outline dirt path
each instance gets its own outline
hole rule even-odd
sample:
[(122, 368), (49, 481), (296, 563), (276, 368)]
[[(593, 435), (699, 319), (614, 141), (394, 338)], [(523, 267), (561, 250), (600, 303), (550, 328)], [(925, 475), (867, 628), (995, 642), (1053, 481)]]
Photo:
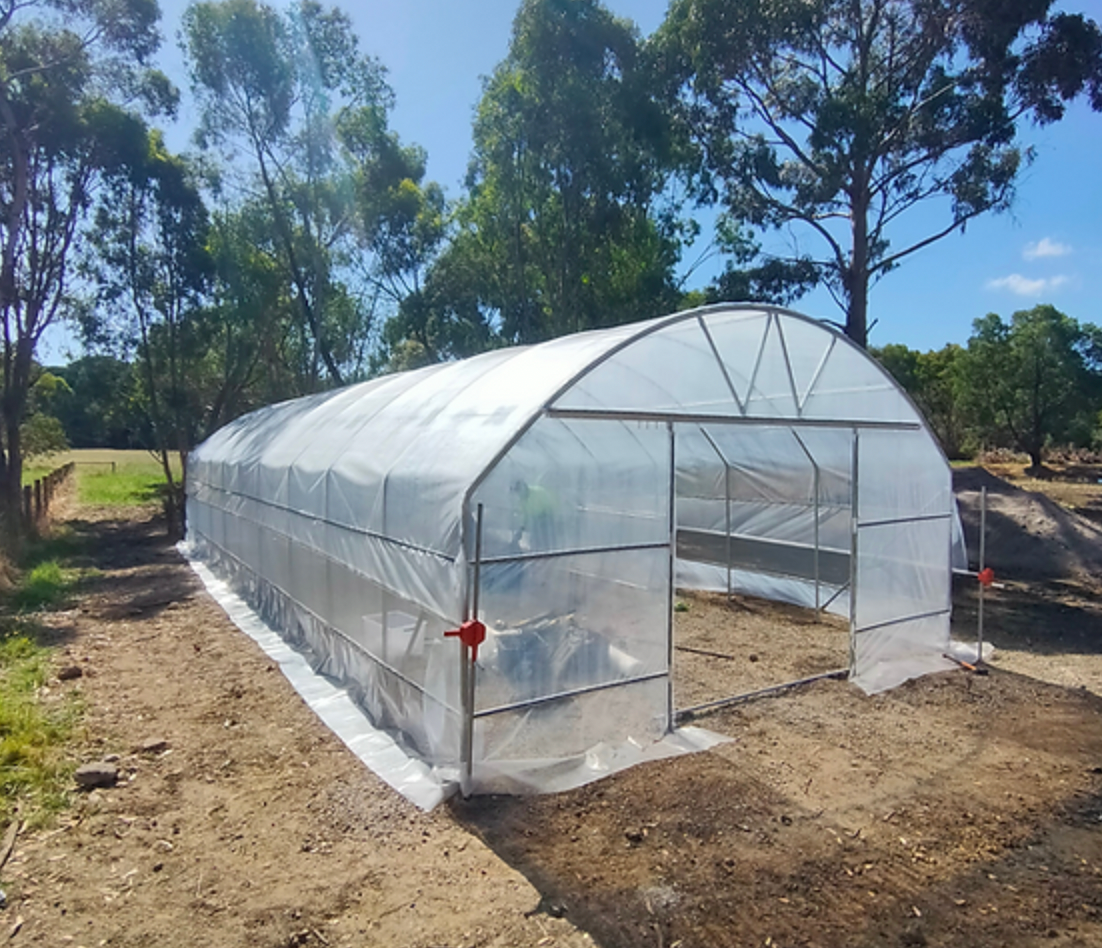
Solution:
[[(540, 896), (529, 883), (456, 822), (446, 807), (426, 816), (375, 778), (307, 709), (272, 663), (220, 611), (151, 522), (113, 521), (105, 511), (76, 524), (94, 549), (88, 564), (104, 571), (78, 609), (48, 617), (69, 639), (63, 661), (80, 663), (85, 677), (56, 687), (80, 688), (87, 705), (83, 759), (117, 755), (123, 778), (117, 787), (86, 794), (55, 830), (22, 840), (2, 874), (9, 905), (0, 916), (0, 940), (19, 925), (10, 945), (158, 946), (270, 946), (383, 945), (406, 946), (581, 946), (593, 943), (566, 921), (536, 911)], [(135, 751), (153, 740), (167, 742), (163, 750)]]

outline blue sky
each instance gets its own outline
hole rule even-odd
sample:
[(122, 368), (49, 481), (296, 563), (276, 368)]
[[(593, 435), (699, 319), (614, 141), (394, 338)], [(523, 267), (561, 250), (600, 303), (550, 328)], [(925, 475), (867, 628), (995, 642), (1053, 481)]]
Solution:
[[(954, 234), (912, 256), (875, 286), (870, 297), (871, 345), (899, 342), (921, 350), (967, 340), (972, 320), (992, 311), (1004, 316), (1045, 301), (1083, 322), (1102, 322), (1102, 117), (1079, 105), (1059, 124), (1041, 130), (1022, 125), (1022, 142), (1036, 149), (1036, 161), (1022, 174), (1013, 211), (972, 221), (964, 234)], [(349, 12), (364, 47), (385, 65), (397, 100), (391, 123), (403, 140), (423, 145), (429, 154), (429, 176), (444, 185), (450, 197), (459, 197), (471, 146), (471, 118), (481, 92), (481, 81), (506, 54), (517, 0), (363, 0), (357, 3), (339, 3)], [(176, 36), (185, 0), (162, 0), (166, 41), (160, 65), (184, 88), (186, 82)], [(605, 0), (614, 13), (632, 18), (646, 35), (662, 22), (668, 0)], [(896, 246), (941, 228), (947, 220), (944, 209), (930, 206), (901, 219), (891, 237)], [(825, 291), (818, 291), (796, 303), (796, 308), (818, 318), (840, 319), (841, 313)], [(170, 146), (183, 149), (196, 117), (185, 107), (176, 128), (168, 130)], [(793, 232), (810, 252), (820, 249), (808, 233)], [(51, 351), (58, 355), (67, 347), (55, 338)]]

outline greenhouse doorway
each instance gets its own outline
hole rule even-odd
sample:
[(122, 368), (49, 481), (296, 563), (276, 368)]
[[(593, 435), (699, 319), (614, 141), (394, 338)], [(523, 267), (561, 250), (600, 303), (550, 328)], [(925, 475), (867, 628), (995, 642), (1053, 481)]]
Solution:
[(774, 426), (678, 425), (676, 444), (676, 522), (677, 578), (672, 617), (672, 662), (675, 720), (683, 721), (716, 708), (806, 682), (847, 675), (852, 665), (852, 626), (849, 612), (858, 433), (853, 428)]

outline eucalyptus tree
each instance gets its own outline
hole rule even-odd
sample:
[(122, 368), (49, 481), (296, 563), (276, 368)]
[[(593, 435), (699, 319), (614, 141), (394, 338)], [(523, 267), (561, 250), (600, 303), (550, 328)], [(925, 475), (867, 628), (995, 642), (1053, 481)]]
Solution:
[(245, 203), (262, 201), (271, 220), (273, 253), (286, 277), (309, 351), (300, 386), (305, 389), (340, 383), (363, 368), (382, 292), (396, 290), (382, 255), (392, 250), (379, 208), (387, 192), (408, 185), (420, 189), (424, 160), (401, 146), (386, 124), (393, 98), (379, 62), (362, 52), (347, 15), (311, 0), (299, 0), (283, 12), (258, 0), (202, 0), (188, 8), (183, 21), (192, 86), (203, 110), (198, 142), (221, 150), (229, 168), (244, 168)]
[(0, 400), (3, 446), (0, 452), (0, 508), (8, 541), (17, 533), (22, 471), (21, 428), (34, 375), (34, 352), (44, 332), (69, 312), (75, 243), (95, 193), (110, 172), (131, 162), (140, 151), (142, 124), (132, 108), (172, 109), (175, 92), (161, 74), (144, 67), (160, 41), (156, 0), (3, 0), (0, 4), (0, 318), (3, 324), (3, 396)]
[[(87, 271), (93, 279), (101, 309), (125, 351), (134, 351), (138, 399), (151, 429), (168, 487), (166, 510), (170, 532), (176, 532), (182, 524), (183, 482), (175, 470), (185, 471), (187, 454), (196, 441), (200, 408), (195, 402), (192, 382), (195, 367), (202, 359), (204, 346), (196, 319), (212, 281), (213, 266), (208, 250), (208, 216), (189, 166), (166, 149), (161, 135), (157, 130), (145, 132), (143, 153), (108, 177), (96, 208)], [(172, 453), (178, 458), (178, 468), (171, 461)]]
[(292, 290), (286, 280), (273, 245), (271, 219), (262, 200), (234, 208), (218, 207), (212, 213), (208, 245), (215, 270), (207, 305), (198, 315), (203, 324), (208, 354), (202, 366), (196, 366), (193, 383), (203, 391), (201, 425), (204, 435), (253, 408), (284, 399), (300, 390), (302, 379), (307, 375), (313, 347), (303, 333)]
[[(1084, 95), (1095, 110), (1102, 109), (1102, 30), (1080, 13), (1053, 12), (1050, 0), (675, 0), (650, 47), (697, 150), (687, 165), (702, 196), (718, 200), (733, 220), (764, 228), (804, 229), (823, 250), (821, 254), (794, 252), (791, 262), (814, 269), (844, 310), (846, 333), (861, 346), (866, 344), (869, 286), (910, 255), (957, 230), (979, 215), (1010, 208), (1018, 175), (1031, 156), (1018, 137), (1023, 120), (1046, 123), (1061, 119), (1067, 102)], [(926, 202), (937, 206), (941, 221), (918, 234), (903, 229), (901, 217)]]
[(573, 331), (635, 320), (668, 310), (678, 296), (673, 273), (679, 254), (679, 222), (664, 201), (671, 146), (662, 110), (652, 98), (635, 26), (614, 16), (596, 0), (524, 0), (516, 16), (508, 55), (486, 82), (473, 125), (474, 149), (468, 176), (468, 194), (453, 216), (454, 237), (429, 274), (425, 294), (399, 314), (405, 335), (423, 345), (433, 358), (496, 341), (507, 343), (532, 342)]
[(948, 344), (940, 349), (926, 352), (911, 349), (901, 344), (890, 344), (868, 350), (893, 376), (909, 394), (926, 419), (948, 457), (952, 459), (964, 457), (976, 434), (976, 419), (966, 399), (962, 397), (964, 350), (957, 344)]

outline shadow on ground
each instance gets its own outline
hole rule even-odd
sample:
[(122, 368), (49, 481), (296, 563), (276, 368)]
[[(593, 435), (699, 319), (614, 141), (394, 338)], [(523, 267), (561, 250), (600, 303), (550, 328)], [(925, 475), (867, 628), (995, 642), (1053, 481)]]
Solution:
[[(985, 595), (985, 639), (996, 647), (1029, 651), (1042, 655), (1071, 654), (1102, 654), (1102, 604), (1094, 594), (1077, 583), (1065, 581), (1024, 583), (1009, 582), (989, 589)], [(957, 576), (954, 580), (952, 628), (954, 637), (965, 642), (976, 640), (978, 620), (978, 584), (974, 578)]]
[(167, 537), (164, 516), (157, 512), (143, 519), (95, 520), (72, 519), (68, 524), (80, 545), (81, 553), (73, 558), (76, 566), (112, 573), (108, 580), (91, 580), (84, 588), (94, 596), (98, 583), (110, 581), (111, 603), (97, 609), (93, 599), (92, 610), (102, 618), (111, 619), (155, 615), (172, 604), (192, 598), (199, 588), (192, 572), (178, 570), (179, 555)]
[[(913, 682), (899, 695), (868, 698), (840, 688), (821, 687), (716, 717), (710, 724), (737, 739), (725, 749), (640, 766), (568, 793), (534, 797), (482, 797), (452, 803), (454, 815), (535, 885), (543, 896), (539, 910), (568, 918), (606, 948), (754, 945), (815, 945), (821, 948), (956, 945), (990, 948), (1041, 943), (1064, 946), (1098, 944), (1102, 931), (1102, 735), (1097, 724), (1102, 700), (1000, 672), (984, 679), (953, 673)], [(1031, 743), (1011, 743), (1040, 704), (1061, 721)], [(814, 791), (830, 774), (815, 765), (833, 755), (841, 765), (830, 790)], [(883, 743), (900, 728), (911, 732), (894, 751)], [(787, 778), (785, 768), (803, 763), (799, 781)], [(868, 768), (886, 750), (873, 783)], [(926, 736), (910, 751), (906, 744), (921, 730)], [(981, 747), (979, 759), (954, 748)]]

